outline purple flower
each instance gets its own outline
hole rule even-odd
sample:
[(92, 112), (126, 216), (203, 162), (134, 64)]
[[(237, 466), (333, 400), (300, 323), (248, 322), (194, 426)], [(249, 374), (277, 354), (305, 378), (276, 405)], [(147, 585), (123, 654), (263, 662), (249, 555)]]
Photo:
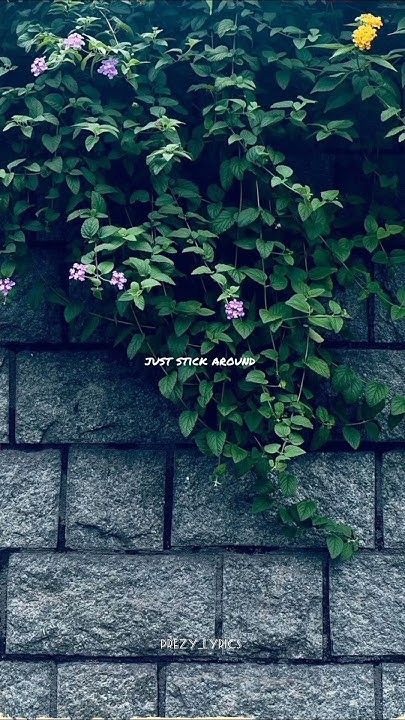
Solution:
[(81, 282), (84, 282), (86, 278), (85, 276), (88, 266), (84, 264), (80, 263), (74, 263), (72, 268), (70, 268), (69, 273), (69, 280), (77, 280)]
[(120, 291), (121, 290), (125, 288), (124, 287), (125, 283), (127, 283), (127, 279), (124, 274), (125, 273), (119, 272), (114, 270), (110, 282), (111, 285), (116, 285)]
[(4, 278), (6, 279), (0, 279), (0, 293), (6, 298), (8, 294), (16, 284), (14, 281), (9, 278)]
[(245, 316), (244, 305), (243, 301), (234, 299), (229, 301), (229, 302), (225, 304), (225, 311), (227, 319), (230, 320), (241, 318)]
[(76, 33), (71, 33), (68, 37), (63, 40), (65, 48), (81, 50), (85, 43), (84, 37), (80, 34), (75, 32)]
[(117, 66), (119, 61), (115, 58), (110, 58), (102, 61), (100, 66), (97, 71), (99, 73), (106, 76), (110, 79), (113, 79), (117, 74), (118, 76), (118, 71)]
[(34, 76), (37, 77), (44, 73), (45, 72), (49, 69), (45, 56), (41, 56), (43, 57), (39, 57), (35, 58), (31, 66), (31, 71)]

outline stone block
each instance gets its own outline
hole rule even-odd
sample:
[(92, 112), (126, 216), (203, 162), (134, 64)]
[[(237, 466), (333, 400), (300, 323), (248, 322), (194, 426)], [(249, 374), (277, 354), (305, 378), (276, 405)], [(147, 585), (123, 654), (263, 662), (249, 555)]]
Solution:
[(0, 474), (2, 485), (0, 497), (0, 548), (56, 547), (58, 528), (58, 504), (61, 476), (61, 460), (59, 451), (49, 450), (38, 452), (27, 452), (15, 450), (3, 450), (0, 454)]
[[(231, 475), (224, 477), (219, 487), (214, 487), (210, 477), (215, 465), (214, 461), (192, 450), (179, 450), (175, 457), (175, 485), (172, 542), (173, 546), (266, 545), (271, 546), (291, 546), (292, 541), (285, 537), (273, 511), (257, 514), (251, 513), (255, 494), (253, 477), (236, 478)], [(353, 527), (364, 546), (374, 546), (374, 458), (372, 453), (337, 453), (321, 452), (309, 455), (296, 461), (292, 468), (300, 483), (297, 499), (310, 498), (318, 500), (321, 512)], [(304, 546), (325, 544), (321, 533), (306, 531), (292, 544)]]
[(48, 716), (50, 712), (50, 683), (51, 673), (49, 665), (42, 663), (33, 663), (2, 661), (0, 665), (0, 714), (35, 720), (39, 716)]
[(390, 452), (383, 455), (382, 466), (383, 498), (383, 517), (384, 543), (386, 547), (405, 547), (405, 454), (400, 452)]
[(157, 442), (169, 441), (179, 437), (177, 415), (174, 407), (163, 401), (157, 389), (137, 367), (114, 353), (93, 351), (87, 352), (51, 352), (34, 353), (28, 352), (20, 353), (17, 358), (17, 405), (16, 432), (18, 441), (34, 443), (47, 442)]
[(165, 479), (165, 453), (130, 450), (115, 450), (103, 448), (76, 448), (69, 453), (67, 495), (66, 541), (68, 547), (79, 549), (99, 548), (124, 549), (135, 549), (162, 548), (163, 536), (164, 487)]
[(405, 598), (402, 590), (405, 583), (405, 555), (365, 554), (357, 557), (350, 563), (333, 564), (331, 575), (331, 597), (330, 602), (333, 655), (348, 655), (352, 656), (405, 654)]
[(58, 717), (63, 718), (68, 717), (72, 720), (90, 720), (95, 717), (113, 717), (122, 720), (129, 720), (134, 716), (157, 716), (157, 670), (154, 664), (116, 664), (87, 662), (89, 663), (68, 663), (59, 666), (57, 680)]
[(374, 720), (374, 699), (373, 670), (372, 666), (336, 665), (254, 665), (246, 663), (238, 665), (186, 665), (172, 664), (167, 672), (166, 714), (171, 717), (180, 716), (232, 716), (239, 715), (264, 720), (370, 720)]
[(179, 638), (211, 638), (214, 634), (215, 600), (215, 559), (208, 557), (180, 556), (133, 556), (78, 554), (19, 553), (10, 558), (7, 593), (7, 652), (12, 653), (123, 656), (138, 656), (148, 653), (155, 655), (161, 653), (159, 640), (172, 636)]
[(279, 554), (270, 556), (226, 556), (224, 564), (223, 599), (224, 637), (239, 640), (242, 646), (238, 653), (246, 657), (251, 655), (290, 658), (322, 658), (322, 567), (320, 559)]

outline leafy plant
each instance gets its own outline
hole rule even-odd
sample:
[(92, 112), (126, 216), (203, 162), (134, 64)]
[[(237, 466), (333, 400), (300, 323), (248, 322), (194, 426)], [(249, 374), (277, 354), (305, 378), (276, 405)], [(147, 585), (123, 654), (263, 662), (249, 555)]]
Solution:
[[(350, 317), (340, 297), (342, 288), (356, 286), (360, 300), (375, 294), (390, 310), (393, 321), (405, 318), (405, 289), (393, 296), (375, 278), (375, 264), (393, 268), (404, 262), (404, 221), (391, 201), (398, 196), (399, 155), (379, 153), (380, 148), (395, 147), (405, 139), (400, 72), (404, 50), (382, 46), (405, 31), (405, 21), (393, 7), (383, 22), (367, 14), (354, 21), (324, 2), (297, 0), (292, 4), (252, 0), (137, 0), (43, 0), (28, 9), (14, 0), (1, 7), (4, 36), (3, 85), (0, 94), (0, 121), (7, 147), (0, 175), (0, 204), (4, 234), (2, 275), (5, 280), (23, 268), (31, 232), (48, 238), (63, 226), (63, 251), (70, 262), (71, 293), (52, 287), (48, 297), (63, 305), (66, 321), (84, 320), (83, 341), (109, 324), (116, 344), (126, 344), (128, 357), (173, 358), (162, 370), (160, 393), (181, 406), (180, 427), (184, 437), (193, 437), (201, 451), (217, 459), (216, 482), (232, 467), (237, 476), (253, 473), (258, 490), (255, 512), (276, 508), (289, 536), (311, 526), (324, 532), (331, 557), (351, 558), (359, 544), (351, 528), (322, 515), (313, 499), (296, 500), (297, 482), (290, 469), (291, 461), (337, 436), (356, 449), (363, 438), (378, 439), (381, 411), (391, 402), (390, 428), (405, 416), (404, 397), (390, 399), (387, 387), (373, 379), (366, 381), (342, 362), (324, 342), (345, 333)], [(295, 156), (303, 142), (307, 159), (322, 147), (356, 147), (358, 160), (341, 187), (324, 187), (318, 173), (314, 181), (301, 179)], [(195, 360), (184, 364), (175, 361), (186, 356)], [(76, 293), (80, 280), (88, 292)]]

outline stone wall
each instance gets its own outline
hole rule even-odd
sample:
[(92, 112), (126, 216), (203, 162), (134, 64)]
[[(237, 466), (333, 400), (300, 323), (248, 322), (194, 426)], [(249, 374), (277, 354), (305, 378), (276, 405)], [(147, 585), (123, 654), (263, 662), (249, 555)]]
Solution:
[[(29, 717), (44, 715), (85, 719), (97, 715), (126, 719), (133, 715), (249, 715), (276, 720), (387, 720), (405, 712), (405, 491), (401, 429), (392, 437), (353, 453), (340, 443), (305, 458), (298, 466), (303, 493), (318, 497), (323, 509), (356, 528), (365, 548), (351, 564), (330, 563), (321, 538), (311, 535), (291, 544), (267, 516), (252, 516), (250, 483), (229, 480), (216, 490), (209, 479), (211, 464), (179, 436), (175, 412), (161, 400), (150, 380), (103, 344), (102, 338), (81, 347), (63, 324), (59, 309), (42, 303), (34, 311), (26, 302), (28, 286), (19, 290), (17, 301), (0, 310), (2, 348), (0, 374), (0, 563), (1, 654), (0, 669), (0, 712)], [(354, 315), (352, 337), (341, 350), (360, 371), (384, 378), (399, 393), (404, 379), (404, 333), (391, 325), (380, 305), (360, 306), (350, 294), (343, 299)], [(160, 640), (171, 636), (199, 641), (196, 646), (160, 650)], [(222, 649), (208, 647), (213, 638), (240, 641)], [(38, 267), (44, 271), (44, 256), (38, 251)]]

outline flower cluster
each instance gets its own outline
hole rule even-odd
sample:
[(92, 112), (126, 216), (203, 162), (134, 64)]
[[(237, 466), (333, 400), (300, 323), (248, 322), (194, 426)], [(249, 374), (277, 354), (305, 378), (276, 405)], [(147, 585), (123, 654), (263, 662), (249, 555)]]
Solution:
[(64, 39), (64, 45), (66, 49), (74, 49), (81, 50), (85, 43), (85, 39), (81, 34), (77, 33), (71, 33), (68, 37)]
[(6, 279), (0, 279), (0, 293), (6, 298), (8, 294), (16, 284), (14, 281), (9, 278), (4, 278)]
[(112, 277), (110, 281), (110, 284), (115, 286), (115, 284), (118, 288), (120, 290), (124, 289), (124, 286), (127, 281), (127, 279), (124, 274), (124, 273), (113, 270)]
[(375, 16), (371, 13), (361, 14), (359, 18), (361, 24), (368, 25), (374, 28), (378, 29), (382, 28), (384, 24), (382, 18), (379, 16)]
[(106, 76), (110, 79), (113, 79), (117, 74), (118, 76), (118, 71), (117, 66), (119, 61), (115, 58), (108, 58), (110, 59), (103, 60), (100, 66), (97, 71), (99, 73)]
[(45, 56), (41, 56), (43, 57), (39, 57), (35, 58), (31, 66), (31, 71), (34, 76), (34, 77), (38, 77), (49, 69)]
[(371, 13), (361, 14), (357, 19), (361, 22), (359, 26), (353, 33), (352, 38), (355, 45), (362, 51), (371, 49), (371, 45), (377, 36), (377, 30), (383, 26), (383, 21), (381, 17), (372, 15)]
[(245, 314), (244, 309), (244, 305), (243, 301), (233, 299), (225, 304), (225, 310), (226, 316), (228, 320), (236, 319), (244, 317)]
[(80, 263), (74, 263), (72, 268), (70, 268), (69, 273), (69, 280), (77, 280), (81, 282), (85, 281), (86, 277), (86, 273), (88, 266), (84, 264)]

